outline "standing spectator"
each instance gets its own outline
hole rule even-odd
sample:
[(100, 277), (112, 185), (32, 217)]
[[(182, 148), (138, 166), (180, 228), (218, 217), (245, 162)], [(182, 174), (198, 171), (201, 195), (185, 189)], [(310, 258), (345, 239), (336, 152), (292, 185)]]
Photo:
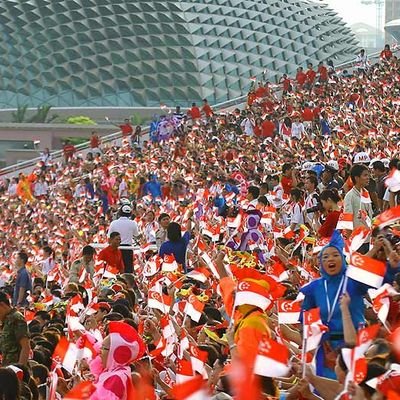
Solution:
[(243, 133), (249, 136), (253, 136), (254, 134), (254, 125), (255, 125), (252, 112), (248, 110), (246, 118), (244, 118), (240, 125), (242, 129)]
[(270, 115), (267, 115), (265, 119), (262, 123), (262, 137), (267, 138), (269, 137), (272, 138), (274, 137), (276, 131), (276, 127)]
[(169, 215), (165, 213), (161, 213), (158, 219), (159, 224), (159, 228), (156, 232), (156, 244), (158, 252), (161, 246), (167, 239), (167, 229), (170, 222), (170, 217)]
[(124, 273), (124, 268), (125, 270), (122, 253), (119, 247), (121, 243), (121, 236), (119, 232), (112, 231), (109, 235), (109, 245), (100, 251), (98, 255), (98, 260), (103, 261), (110, 266), (117, 269), (119, 273)]
[(384, 61), (390, 61), (390, 60), (393, 56), (393, 54), (391, 50), (390, 49), (390, 45), (388, 44), (386, 44), (384, 48), (381, 52), (380, 55), (380, 59)]
[(303, 67), (298, 67), (297, 70), (296, 77), (296, 81), (298, 89), (302, 89), (305, 83), (306, 83), (307, 77), (306, 73), (303, 71)]
[(315, 175), (309, 175), (305, 180), (304, 187), (307, 195), (305, 199), (304, 210), (304, 216), (305, 222), (311, 227), (313, 226), (315, 213), (318, 211), (319, 200), (319, 196), (317, 191), (318, 181)]
[(68, 140), (66, 140), (64, 145), (63, 148), (63, 152), (65, 163), (68, 164), (69, 162), (73, 157), (76, 151), (76, 149), (74, 145)]
[(201, 113), (199, 107), (195, 104), (197, 103), (192, 103), (192, 107), (191, 108), (188, 112), (189, 117), (193, 120), (196, 120), (200, 118), (201, 117)]
[(131, 124), (130, 120), (127, 117), (125, 120), (124, 118), (124, 123), (120, 125), (119, 126), (120, 129), (123, 136), (125, 137), (130, 136), (133, 132), (133, 127)]
[(25, 365), (27, 365), (30, 349), (27, 324), (22, 314), (10, 306), (10, 303), (6, 293), (0, 291), (0, 320), (2, 324), (2, 330), (0, 334), (0, 348), (2, 355), (2, 366), (5, 367), (11, 364), (19, 363)]
[(317, 73), (313, 70), (313, 66), (312, 63), (308, 63), (307, 68), (308, 66), (308, 69), (306, 73), (306, 88), (310, 90), (311, 90), (314, 84)]
[(26, 264), (28, 260), (28, 257), (26, 253), (20, 250), (17, 255), (15, 262), (15, 267), (17, 271), (16, 280), (13, 295), (13, 306), (26, 306), (27, 302), (28, 291), (32, 291), (32, 283), (31, 278), (26, 268)]
[(149, 181), (145, 183), (144, 187), (143, 188), (143, 196), (150, 195), (154, 201), (157, 198), (162, 198), (161, 184), (158, 181), (156, 175), (150, 173), (149, 177)]
[(363, 73), (363, 74), (367, 72), (369, 67), (369, 63), (368, 58), (366, 54), (364, 49), (361, 49), (360, 52), (355, 61), (355, 66), (356, 66), (359, 73)]
[(149, 136), (152, 143), (157, 143), (158, 141), (158, 133), (159, 119), (157, 115), (155, 115), (157, 114), (153, 115), (153, 119), (151, 123), (150, 122), (149, 132)]
[(302, 192), (299, 188), (295, 188), (290, 191), (290, 199), (291, 201), (289, 214), (290, 228), (293, 232), (297, 232), (300, 228), (300, 225), (304, 224), (304, 219), (302, 211), (302, 207), (300, 203), (302, 196)]
[(292, 164), (288, 163), (284, 163), (282, 167), (282, 176), (281, 183), (283, 190), (286, 195), (290, 195), (292, 189), (296, 187), (298, 182), (297, 181), (295, 170), (292, 165)]
[(326, 214), (325, 220), (318, 230), (318, 235), (321, 237), (331, 237), (337, 225), (341, 212), (341, 210), (338, 204), (341, 200), (337, 190), (335, 189), (328, 189), (323, 191), (320, 195), (320, 200), (323, 208)]
[(78, 283), (79, 279), (83, 272), (84, 268), (91, 278), (93, 278), (94, 272), (94, 261), (95, 249), (88, 245), (83, 248), (82, 253), (82, 257), (74, 261), (71, 266), (69, 273), (69, 282)]
[(34, 187), (34, 196), (38, 199), (43, 199), (47, 198), (48, 194), (48, 185), (46, 181), (44, 176), (43, 175), (39, 177), (37, 182), (35, 182)]
[(139, 148), (141, 144), (142, 128), (140, 125), (137, 125), (134, 132), (132, 133), (131, 138), (131, 146), (134, 147), (135, 143)]
[(301, 140), (305, 134), (305, 129), (304, 124), (300, 121), (300, 117), (298, 113), (295, 113), (293, 117), (293, 121), (291, 127), (291, 137), (296, 139)]
[[(368, 167), (362, 164), (354, 164), (350, 172), (350, 176), (354, 186), (346, 195), (344, 199), (344, 212), (349, 213), (353, 215), (353, 222), (354, 228), (361, 225), (368, 226), (367, 218), (372, 219), (373, 215), (370, 197), (366, 188), (368, 186), (370, 177)], [(360, 253), (365, 254), (369, 249), (369, 236), (359, 250)]]
[(203, 104), (202, 111), (205, 115), (208, 118), (212, 117), (213, 113), (213, 111), (209, 104), (208, 103), (207, 99), (203, 99)]
[(91, 137), (90, 140), (90, 152), (99, 154), (101, 155), (102, 153), (100, 149), (100, 146), (101, 142), (100, 138), (96, 132), (97, 131), (92, 131)]
[(43, 164), (44, 169), (45, 169), (51, 165), (52, 157), (50, 153), (50, 152), (49, 148), (45, 148), (43, 152), (41, 153), (40, 154), (41, 161)]
[(291, 83), (290, 78), (288, 78), (287, 74), (282, 74), (284, 75), (280, 78), (279, 83), (282, 84), (283, 91), (283, 95), (287, 95), (286, 94), (291, 92), (292, 91), (292, 87)]
[(328, 81), (328, 70), (324, 64), (323, 61), (320, 61), (318, 65), (318, 69), (317, 72), (319, 75), (319, 82), (322, 84), (326, 84)]
[(292, 122), (290, 118), (291, 117), (286, 116), (282, 122), (280, 123), (279, 132), (281, 136), (284, 140), (289, 140), (292, 136)]
[[(126, 204), (120, 208), (119, 215), (121, 216), (117, 219), (111, 222), (108, 231), (108, 235), (111, 241), (111, 236), (114, 233), (118, 233), (120, 236), (120, 244), (125, 247), (132, 246), (133, 242), (133, 238), (138, 238), (139, 236), (138, 226), (136, 222), (131, 219), (132, 209), (130, 205)], [(133, 253), (132, 249), (121, 249), (122, 254), (125, 272), (132, 273), (133, 271)]]
[(388, 203), (384, 200), (384, 196), (386, 191), (385, 180), (387, 177), (387, 172), (385, 167), (382, 161), (378, 160), (372, 163), (372, 171), (374, 176), (376, 180), (376, 184), (377, 202), (378, 206), (377, 213), (379, 213), (387, 208)]
[(167, 235), (168, 241), (164, 242), (161, 246), (159, 252), (160, 257), (164, 257), (164, 255), (173, 255), (177, 263), (182, 266), (184, 273), (188, 272), (186, 266), (186, 252), (190, 239), (191, 220), (189, 220), (187, 225), (185, 234), (182, 237), (181, 229), (181, 225), (175, 222), (169, 223), (167, 230)]

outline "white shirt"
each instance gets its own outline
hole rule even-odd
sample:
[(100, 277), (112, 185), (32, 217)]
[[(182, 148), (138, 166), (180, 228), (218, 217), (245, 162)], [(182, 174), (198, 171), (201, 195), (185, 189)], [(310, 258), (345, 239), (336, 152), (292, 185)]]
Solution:
[(15, 183), (11, 183), (8, 187), (7, 191), (10, 196), (15, 196), (17, 193), (17, 184)]
[(291, 206), (290, 213), (290, 224), (295, 224), (295, 226), (294, 231), (298, 230), (301, 224), (304, 224), (304, 220), (303, 215), (301, 211), (301, 207), (299, 203), (295, 203)]
[(43, 182), (39, 181), (35, 183), (34, 190), (34, 196), (46, 196), (48, 192), (48, 186), (46, 182)]
[(54, 267), (55, 266), (55, 262), (53, 258), (51, 257), (48, 258), (42, 261), (42, 273), (43, 275), (47, 275)]
[(295, 138), (301, 139), (301, 138), (305, 131), (304, 124), (300, 122), (294, 122), (292, 123), (291, 134), (292, 132), (292, 137), (297, 137)]
[(252, 119), (246, 118), (241, 122), (241, 128), (243, 129), (244, 133), (251, 136), (254, 135), (254, 129), (253, 131), (254, 125)]
[(119, 197), (128, 197), (128, 188), (126, 183), (123, 179), (119, 185)]
[(314, 212), (310, 213), (307, 213), (307, 209), (315, 207), (318, 203), (317, 196), (317, 192), (315, 191), (313, 192), (308, 194), (305, 200), (304, 211), (304, 217), (305, 221), (309, 223), (311, 225), (314, 219)]
[(116, 232), (120, 233), (121, 239), (121, 244), (126, 245), (132, 245), (132, 241), (133, 237), (139, 236), (139, 233), (137, 223), (127, 217), (120, 217), (119, 219), (112, 221), (109, 227), (108, 234), (108, 238), (112, 232)]

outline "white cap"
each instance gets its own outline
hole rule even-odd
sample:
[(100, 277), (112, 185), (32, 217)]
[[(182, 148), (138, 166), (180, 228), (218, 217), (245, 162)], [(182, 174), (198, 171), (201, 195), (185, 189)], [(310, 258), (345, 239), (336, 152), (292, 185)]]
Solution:
[(339, 170), (339, 165), (337, 161), (335, 160), (331, 160), (327, 162), (326, 167), (328, 167), (332, 170), (336, 171), (337, 173)]
[(130, 214), (132, 211), (132, 209), (130, 205), (126, 204), (122, 206), (120, 210), (123, 214)]
[(370, 158), (368, 154), (364, 152), (358, 152), (354, 157), (353, 164), (360, 164), (360, 163), (364, 164), (369, 164), (370, 162)]
[(131, 204), (129, 199), (127, 198), (121, 198), (120, 200), (120, 204), (123, 205), (129, 205)]

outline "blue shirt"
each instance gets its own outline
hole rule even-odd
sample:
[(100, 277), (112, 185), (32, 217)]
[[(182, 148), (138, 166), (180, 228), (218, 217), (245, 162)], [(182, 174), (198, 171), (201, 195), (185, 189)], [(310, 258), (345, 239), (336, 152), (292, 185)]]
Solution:
[(177, 263), (182, 265), (185, 272), (187, 272), (186, 267), (186, 252), (188, 244), (190, 240), (190, 232), (186, 232), (178, 242), (172, 242), (168, 240), (161, 245), (159, 252), (160, 258), (167, 254), (169, 255), (173, 254)]
[(25, 295), (22, 304), (25, 305), (27, 304), (26, 297), (27, 297), (27, 293), (26, 292), (32, 290), (32, 285), (31, 278), (28, 272), (25, 267), (24, 267), (19, 270), (18, 269), (13, 295), (13, 305), (17, 305), (19, 292), (20, 288), (24, 288), (25, 289)]
[(161, 186), (159, 182), (157, 181), (148, 181), (144, 186), (143, 191), (144, 195), (150, 194), (153, 198), (160, 197), (162, 197), (161, 188)]

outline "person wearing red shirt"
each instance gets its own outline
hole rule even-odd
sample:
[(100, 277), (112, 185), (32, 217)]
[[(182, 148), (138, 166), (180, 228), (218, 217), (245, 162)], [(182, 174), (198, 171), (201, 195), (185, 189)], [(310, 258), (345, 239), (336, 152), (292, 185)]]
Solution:
[(258, 84), (259, 85), (255, 92), (256, 97), (260, 98), (264, 98), (264, 97), (268, 96), (269, 92), (268, 88), (264, 87), (260, 81)]
[(326, 238), (330, 238), (336, 228), (341, 212), (340, 208), (338, 204), (341, 200), (339, 195), (337, 189), (326, 189), (320, 194), (320, 198), (321, 204), (326, 214), (325, 220), (318, 230), (319, 237)]
[(188, 112), (189, 116), (194, 120), (199, 119), (201, 117), (201, 113), (199, 107), (196, 106), (196, 103), (192, 103), (192, 107), (191, 108)]
[(262, 131), (262, 137), (266, 138), (271, 137), (269, 138), (273, 138), (275, 134), (276, 128), (275, 124), (272, 122), (271, 118), (272, 117), (268, 115), (261, 125)]
[(129, 119), (125, 119), (124, 122), (124, 124), (119, 125), (119, 127), (124, 137), (126, 136), (130, 136), (133, 132), (133, 128), (131, 124)]
[(208, 103), (207, 99), (203, 99), (203, 104), (202, 111), (205, 115), (208, 119), (209, 118), (213, 115), (213, 111), (209, 104)]
[(290, 79), (288, 78), (287, 74), (283, 74), (283, 75), (280, 80), (279, 83), (281, 83), (283, 87), (283, 94), (287, 94), (287, 93), (291, 92), (292, 88)]
[(284, 163), (282, 167), (282, 174), (281, 183), (283, 190), (286, 195), (290, 195), (291, 190), (297, 186), (297, 180), (295, 176), (295, 172), (291, 163)]
[(387, 43), (384, 48), (380, 54), (380, 59), (382, 60), (389, 61), (393, 56), (393, 54), (391, 50), (390, 51), (390, 47)]
[(75, 146), (68, 140), (66, 140), (64, 145), (63, 148), (63, 153), (65, 161), (65, 163), (68, 163), (72, 158), (76, 150)]
[(298, 67), (297, 70), (296, 78), (297, 86), (300, 88), (302, 88), (305, 83), (307, 79), (307, 75), (304, 72), (302, 67)]
[(314, 118), (313, 111), (309, 106), (305, 106), (305, 107), (302, 113), (302, 117), (303, 121), (308, 122), (312, 122)]
[(327, 83), (328, 79), (328, 71), (323, 62), (322, 60), (318, 65), (318, 69), (317, 71), (319, 75), (319, 82), (324, 84)]
[(255, 136), (260, 137), (262, 137), (262, 120), (261, 118), (257, 118), (255, 122), (255, 127), (254, 125), (253, 129)]
[(125, 268), (123, 262), (122, 253), (119, 247), (121, 243), (121, 238), (120, 233), (116, 232), (112, 232), (109, 237), (109, 245), (100, 251), (98, 255), (98, 260), (104, 261), (107, 264), (113, 268), (115, 268), (120, 272), (118, 273), (123, 273)]
[(312, 63), (308, 63), (308, 69), (306, 73), (306, 85), (308, 89), (311, 89), (314, 84), (315, 79), (317, 74), (313, 69), (313, 67)]

